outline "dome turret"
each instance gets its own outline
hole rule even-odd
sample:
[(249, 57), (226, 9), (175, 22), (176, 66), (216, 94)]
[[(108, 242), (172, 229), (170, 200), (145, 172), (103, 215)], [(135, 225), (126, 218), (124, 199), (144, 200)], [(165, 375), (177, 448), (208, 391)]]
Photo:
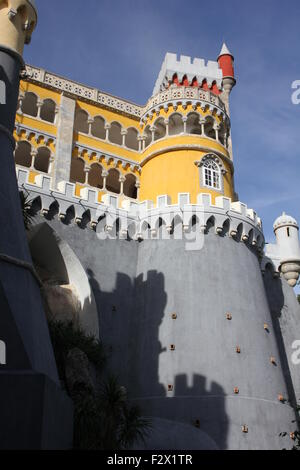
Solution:
[(275, 221), (273, 225), (274, 231), (281, 227), (293, 226), (294, 227), (299, 228), (297, 221), (292, 216), (288, 215), (284, 212), (283, 212), (281, 216), (278, 217)]

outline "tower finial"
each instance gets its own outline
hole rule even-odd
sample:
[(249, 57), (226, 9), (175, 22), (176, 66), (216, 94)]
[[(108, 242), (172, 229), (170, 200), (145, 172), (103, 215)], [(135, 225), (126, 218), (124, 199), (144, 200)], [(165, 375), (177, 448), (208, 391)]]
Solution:
[(30, 43), (32, 33), (36, 26), (37, 22), (37, 10), (35, 4), (35, 0), (0, 0), (0, 45), (16, 52), (22, 57), (24, 45)]
[(224, 55), (230, 55), (233, 59), (233, 56), (231, 52), (229, 50), (225, 42), (223, 40), (223, 43), (220, 53), (218, 57), (219, 58)]

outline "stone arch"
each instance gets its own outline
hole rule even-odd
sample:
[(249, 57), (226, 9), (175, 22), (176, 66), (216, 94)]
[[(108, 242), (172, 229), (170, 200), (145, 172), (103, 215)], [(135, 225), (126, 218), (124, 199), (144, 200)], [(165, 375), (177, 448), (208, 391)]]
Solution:
[(31, 153), (32, 151), (32, 147), (30, 143), (26, 141), (21, 141), (17, 143), (17, 146), (15, 152), (15, 163), (18, 165), (30, 168), (31, 166), (32, 161), (32, 157)]
[(207, 116), (205, 120), (204, 128), (204, 132), (206, 136), (212, 138), (212, 139), (216, 139), (216, 132), (214, 128), (215, 122), (214, 118), (211, 116)]
[(172, 114), (171, 114), (169, 118), (169, 135), (177, 135), (182, 134), (184, 130), (183, 119), (182, 115), (180, 113), (176, 112)]
[(45, 121), (52, 123), (54, 123), (55, 119), (56, 109), (56, 102), (51, 99), (45, 99), (43, 102), (40, 113), (40, 118)]
[(206, 222), (206, 231), (207, 233), (211, 231), (211, 229), (215, 227), (215, 222), (216, 224), (215, 218), (214, 216), (210, 216)]
[(152, 133), (150, 129), (150, 125), (147, 125), (144, 130), (144, 134), (143, 132), (145, 139), (145, 147), (147, 147), (151, 144), (152, 140)]
[(34, 168), (39, 171), (46, 173), (48, 174), (50, 161), (51, 153), (50, 149), (46, 147), (39, 147), (37, 151), (37, 154), (34, 161)]
[(102, 173), (103, 169), (101, 165), (98, 163), (93, 163), (89, 172), (88, 179), (88, 184), (91, 186), (98, 188), (103, 188), (103, 180)]
[(97, 308), (93, 293), (88, 276), (78, 258), (67, 242), (59, 237), (57, 233), (45, 222), (33, 227), (29, 235), (29, 245), (33, 261), (40, 277), (43, 282), (43, 290), (46, 298), (48, 309), (48, 315), (54, 319), (64, 321), (72, 321), (87, 333), (99, 337), (99, 329)]
[(192, 134), (201, 135), (201, 126), (199, 122), (201, 116), (198, 113), (194, 112), (190, 112), (187, 116), (187, 121), (186, 126), (187, 132), (188, 134)]
[(154, 141), (165, 137), (166, 135), (166, 128), (165, 119), (161, 117), (155, 121), (154, 126), (155, 130), (154, 135)]
[(121, 185), (120, 184), (120, 174), (118, 170), (116, 169), (110, 169), (108, 172), (108, 174), (106, 182), (106, 187), (107, 191), (112, 192), (118, 194), (120, 194)]
[(75, 112), (74, 129), (75, 132), (81, 132), (87, 134), (89, 133), (89, 126), (88, 122), (89, 114), (84, 110), (80, 108), (77, 108)]
[(226, 127), (223, 121), (222, 123), (221, 121), (218, 133), (219, 140), (221, 144), (225, 146), (227, 145), (226, 140)]
[(100, 116), (96, 116), (94, 119), (94, 120), (91, 127), (91, 134), (95, 137), (105, 140), (106, 136), (105, 124), (105, 120), (104, 118)]
[(146, 220), (144, 220), (141, 227), (141, 232), (143, 239), (150, 239), (151, 237), (151, 227), (148, 221)]
[(120, 123), (116, 122), (112, 122), (110, 126), (109, 133), (109, 140), (110, 142), (115, 144), (122, 145), (122, 134), (121, 136), (122, 127)]
[(35, 117), (37, 117), (38, 113), (38, 107), (37, 105), (38, 101), (38, 97), (35, 93), (31, 92), (26, 92), (25, 95), (24, 99), (22, 101), (21, 109), (22, 113)]
[(223, 223), (222, 227), (223, 231), (222, 233), (223, 235), (227, 235), (229, 233), (230, 227), (230, 219), (228, 218), (226, 218)]
[(84, 170), (85, 166), (85, 163), (83, 159), (79, 157), (72, 157), (71, 167), (70, 176), (70, 181), (74, 183), (78, 182), (84, 184), (85, 182), (85, 174)]
[(132, 127), (131, 127), (127, 129), (127, 134), (125, 137), (125, 143), (126, 147), (134, 150), (138, 150), (139, 149), (138, 138), (138, 130)]
[(137, 197), (137, 188), (136, 186), (137, 180), (136, 176), (130, 173), (125, 176), (124, 186), (123, 187), (123, 191), (124, 195), (133, 199), (136, 199)]

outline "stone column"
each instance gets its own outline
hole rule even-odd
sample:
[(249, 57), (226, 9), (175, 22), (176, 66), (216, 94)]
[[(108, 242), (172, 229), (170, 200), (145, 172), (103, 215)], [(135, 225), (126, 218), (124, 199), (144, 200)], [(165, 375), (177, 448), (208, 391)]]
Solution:
[(103, 190), (106, 190), (106, 182), (108, 175), (109, 174), (107, 170), (103, 170), (102, 172), (103, 182)]
[(63, 95), (62, 94), (57, 123), (57, 131), (56, 154), (56, 161), (54, 167), (54, 173), (52, 183), (53, 189), (57, 189), (58, 184), (62, 181), (70, 181), (71, 162), (72, 160), (73, 143), (74, 123), (76, 102), (72, 99)]
[(85, 166), (84, 170), (85, 176), (85, 183), (83, 184), (88, 185), (88, 179), (89, 173), (91, 169), (91, 167), (89, 166)]
[(120, 195), (123, 195), (124, 191), (124, 185), (125, 179), (126, 179), (124, 175), (121, 175), (119, 179), (120, 184), (121, 182), (120, 187)]
[(166, 126), (166, 136), (170, 135), (169, 134), (169, 119), (165, 119), (164, 122)]
[(24, 67), (22, 56), (24, 43), (28, 44), (37, 21), (37, 14), (33, 0), (8, 0), (4, 2), (0, 0), (0, 81), (3, 85), (4, 97), (0, 101), (0, 140), (1, 156), (0, 193), (1, 205), (0, 222), (2, 228), (0, 235), (0, 340), (6, 349), (6, 359), (0, 370), (0, 449), (41, 449), (70, 447), (72, 440), (72, 406), (69, 400), (61, 390), (40, 291), (40, 283), (33, 266), (25, 231), (16, 176), (13, 152), (15, 147), (13, 132), (18, 101), (20, 73)]
[(127, 129), (123, 129), (121, 130), (122, 142), (122, 146), (125, 146), (126, 138), (127, 133), (128, 133)]
[(112, 126), (108, 123), (106, 123), (104, 127), (106, 132), (105, 137), (105, 141), (109, 141), (109, 131), (111, 127)]

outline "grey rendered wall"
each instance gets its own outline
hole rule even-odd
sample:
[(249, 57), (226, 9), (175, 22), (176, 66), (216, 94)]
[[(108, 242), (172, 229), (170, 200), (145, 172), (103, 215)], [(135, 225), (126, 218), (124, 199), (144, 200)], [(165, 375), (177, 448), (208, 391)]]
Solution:
[[(203, 249), (199, 251), (184, 251), (184, 241), (146, 241), (140, 244), (137, 271), (137, 307), (133, 329), (135, 333), (134, 354), (135, 359), (130, 378), (130, 393), (149, 415), (190, 423), (199, 418), (201, 430), (207, 433), (223, 449), (278, 449), (290, 445), (277, 436), (281, 431), (292, 429), (291, 421), (294, 417), (292, 409), (278, 401), (278, 393), (287, 397), (287, 387), (284, 379), (263, 282), (257, 257), (244, 244), (210, 233), (206, 235)], [(250, 431), (246, 434), (240, 430), (244, 423)], [(271, 365), (270, 356), (275, 356), (277, 365)], [(174, 386), (173, 392), (166, 391), (168, 383)], [(264, 321), (270, 325), (269, 332), (264, 330)], [(232, 313), (232, 320), (226, 320), (226, 312)], [(237, 355), (235, 347), (240, 345), (241, 353)], [(234, 387), (239, 387), (239, 395), (233, 393)], [(172, 312), (177, 314), (176, 321), (171, 318)], [(175, 351), (170, 350), (171, 343), (175, 345)]]
[[(188, 424), (199, 420), (201, 431), (207, 434), (221, 449), (279, 449), (291, 446), (291, 441), (279, 437), (279, 432), (292, 430), (293, 411), (289, 406), (278, 401), (278, 394), (289, 397), (259, 264), (257, 257), (244, 243), (237, 243), (232, 238), (218, 236), (213, 233), (206, 234), (204, 248), (199, 251), (185, 251), (185, 242), (181, 240), (147, 240), (140, 243), (117, 240), (99, 240), (93, 231), (85, 230), (53, 220), (51, 224), (72, 247), (89, 274), (98, 306), (100, 321), (100, 335), (106, 344), (112, 345), (112, 366), (129, 390), (131, 399), (142, 407), (144, 414)], [(243, 433), (240, 427), (244, 424), (248, 426), (248, 433)], [(276, 357), (276, 365), (271, 365), (270, 356)], [(232, 313), (232, 320), (226, 320), (226, 312)], [(233, 393), (234, 387), (239, 387), (239, 395)], [(173, 385), (173, 391), (167, 391), (168, 384)], [(177, 313), (177, 320), (172, 320), (172, 313)], [(240, 346), (241, 354), (236, 353), (236, 346)], [(265, 321), (269, 326), (269, 331), (264, 330)], [(175, 344), (175, 351), (170, 350), (170, 344)]]
[(293, 289), (289, 286), (284, 278), (273, 278), (272, 272), (267, 270), (265, 274), (264, 279), (275, 330), (277, 335), (284, 371), (289, 388), (290, 396), (290, 400), (295, 403), (296, 401), (300, 402), (300, 364), (296, 363), (292, 360), (292, 356), (295, 351), (293, 348), (293, 343), (300, 340), (300, 307)]
[(128, 371), (131, 367), (131, 350), (129, 346), (133, 339), (132, 324), (135, 314), (135, 299), (134, 295), (138, 245), (137, 243), (124, 240), (99, 240), (96, 233), (90, 229), (81, 229), (74, 224), (66, 225), (57, 220), (47, 221), (55, 231), (67, 242), (78, 257), (88, 275), (97, 305), (99, 314), (99, 323), (100, 337), (106, 345), (110, 358), (110, 370), (118, 375), (122, 383), (127, 384), (128, 380)]

